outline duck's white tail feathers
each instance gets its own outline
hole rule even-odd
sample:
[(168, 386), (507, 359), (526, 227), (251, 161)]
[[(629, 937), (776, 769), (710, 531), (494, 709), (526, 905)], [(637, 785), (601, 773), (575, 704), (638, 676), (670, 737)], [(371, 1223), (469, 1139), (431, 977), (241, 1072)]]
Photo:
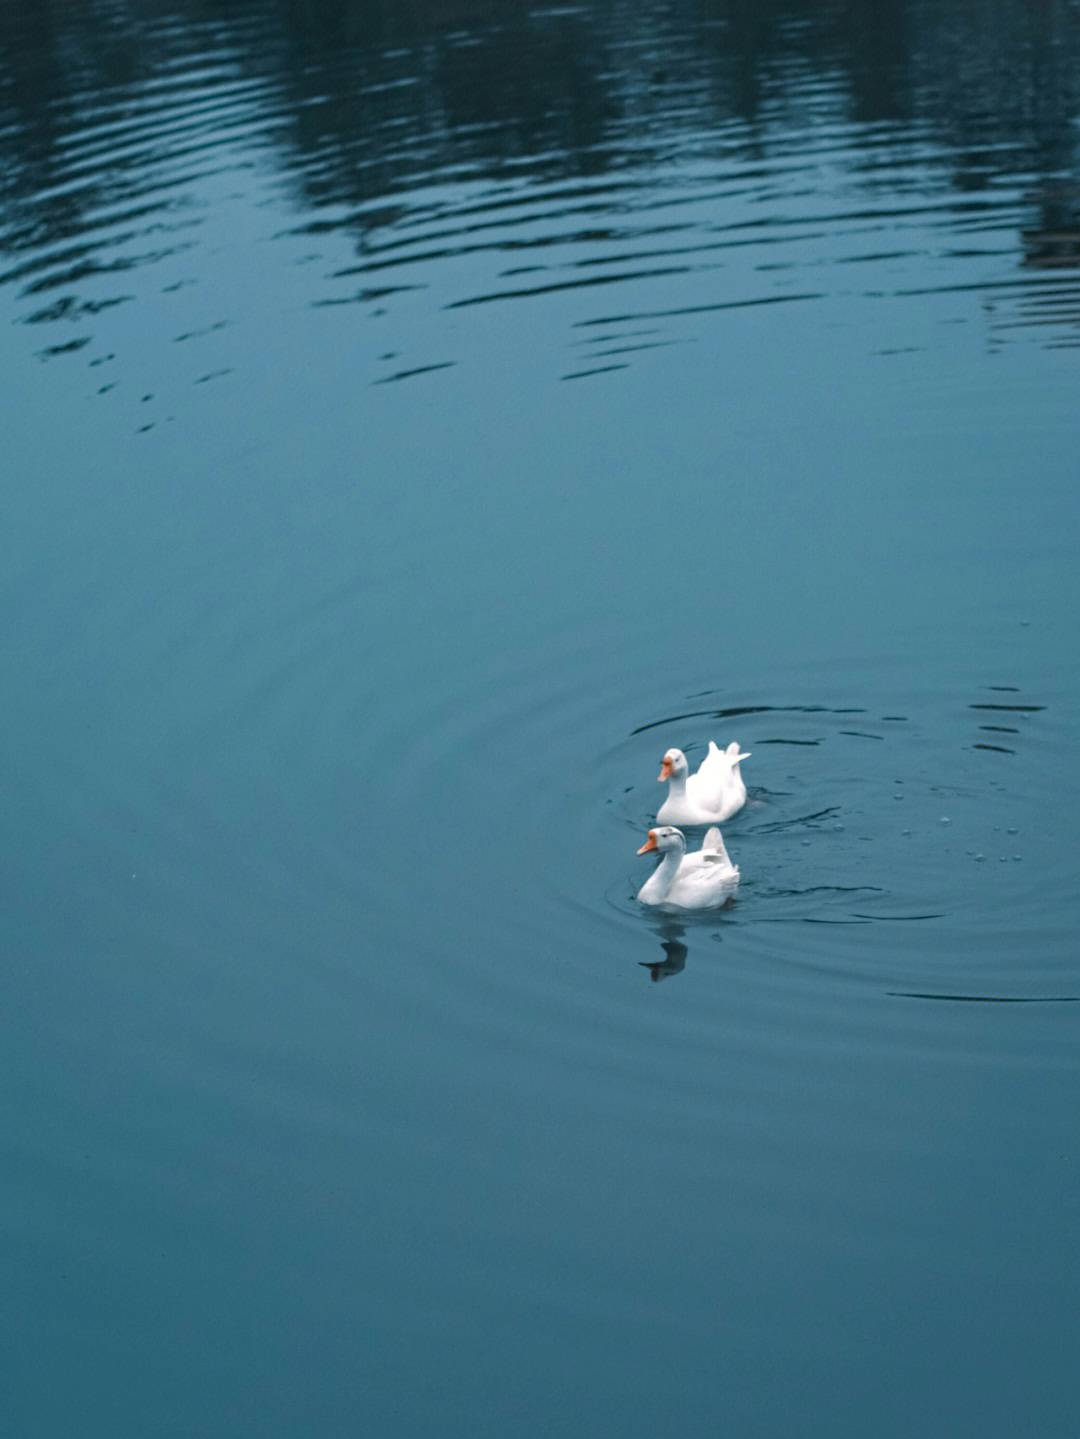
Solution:
[(702, 855), (711, 862), (719, 862), (730, 865), (730, 860), (719, 828), (713, 825), (705, 834), (702, 846)]
[(703, 759), (697, 773), (700, 780), (711, 789), (724, 784), (730, 771), (730, 762), (726, 752), (720, 749), (714, 741), (710, 740), (707, 753)]

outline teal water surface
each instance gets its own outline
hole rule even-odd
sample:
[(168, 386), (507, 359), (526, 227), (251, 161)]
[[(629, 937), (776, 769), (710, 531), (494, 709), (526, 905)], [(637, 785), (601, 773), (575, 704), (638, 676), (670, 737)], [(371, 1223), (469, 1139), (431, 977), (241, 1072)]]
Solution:
[[(1079, 847), (1080, 31), (1076, 5), (643, 5), (167, 3), (10, 3), (0, 18), (0, 260), (3, 901), (8, 977), (2, 1056), (5, 1429), (21, 1439), (224, 1436), (1018, 1436), (1077, 1436)], [(730, 908), (678, 920), (637, 906), (662, 753), (676, 744), (698, 763), (710, 739), (741, 742), (750, 802), (723, 830), (742, 883)]]

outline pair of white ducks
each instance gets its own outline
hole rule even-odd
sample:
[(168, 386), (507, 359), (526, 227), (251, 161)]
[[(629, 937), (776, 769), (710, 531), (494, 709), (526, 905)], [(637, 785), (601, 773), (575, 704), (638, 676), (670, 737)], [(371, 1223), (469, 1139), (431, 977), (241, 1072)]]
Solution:
[[(658, 852), (662, 860), (636, 897), (643, 904), (693, 910), (719, 907), (731, 896), (739, 883), (739, 871), (727, 854), (718, 824), (736, 813), (746, 803), (746, 787), (740, 772), (740, 761), (749, 758), (734, 741), (723, 751), (711, 740), (708, 752), (697, 772), (691, 775), (684, 752), (673, 748), (664, 755), (658, 781), (669, 781), (669, 794), (657, 813), (658, 824), (638, 853)], [(687, 854), (685, 838), (677, 825), (709, 826), (700, 851)]]

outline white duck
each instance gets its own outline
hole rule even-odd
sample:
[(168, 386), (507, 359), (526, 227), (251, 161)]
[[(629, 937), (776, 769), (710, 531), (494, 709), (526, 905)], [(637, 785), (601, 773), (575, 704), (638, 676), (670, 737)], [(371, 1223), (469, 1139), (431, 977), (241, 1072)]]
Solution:
[(681, 750), (671, 749), (664, 755), (658, 781), (670, 781), (669, 794), (657, 813), (657, 820), (662, 824), (700, 825), (721, 823), (742, 808), (746, 801), (746, 788), (739, 766), (749, 755), (740, 752), (738, 743), (734, 741), (723, 751), (711, 740), (708, 752), (696, 773), (690, 776), (686, 758)]
[(649, 831), (648, 839), (637, 854), (656, 851), (662, 855), (661, 862), (636, 896), (640, 903), (695, 910), (718, 907), (732, 895), (739, 882), (739, 870), (729, 859), (719, 828), (713, 827), (706, 832), (701, 851), (687, 854), (684, 836), (678, 828), (662, 826)]

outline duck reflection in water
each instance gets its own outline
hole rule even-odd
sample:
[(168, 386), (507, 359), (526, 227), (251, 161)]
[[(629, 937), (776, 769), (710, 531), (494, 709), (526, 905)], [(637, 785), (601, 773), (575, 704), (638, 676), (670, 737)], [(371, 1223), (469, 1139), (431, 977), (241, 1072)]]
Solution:
[(664, 961), (639, 961), (641, 965), (649, 970), (651, 981), (656, 982), (679, 973), (683, 970), (688, 952), (687, 947), (682, 941), (684, 926), (666, 917), (661, 917), (657, 927), (665, 957)]

